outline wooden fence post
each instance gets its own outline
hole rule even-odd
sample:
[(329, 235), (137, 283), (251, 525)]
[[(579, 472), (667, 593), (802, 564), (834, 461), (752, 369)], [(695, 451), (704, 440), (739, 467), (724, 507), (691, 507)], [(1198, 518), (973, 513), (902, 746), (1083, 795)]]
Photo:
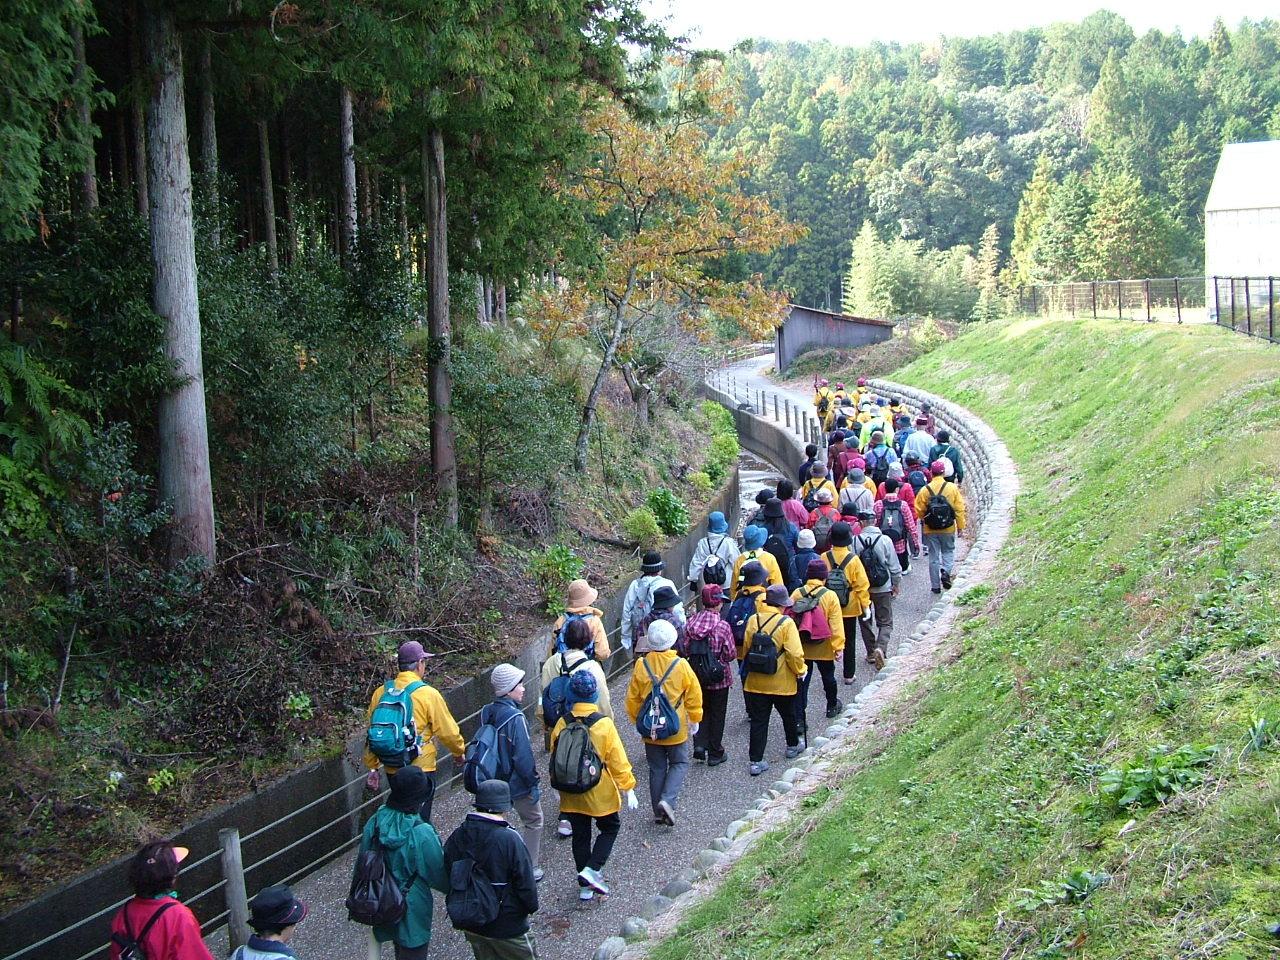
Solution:
[(1144, 287), (1146, 311), (1146, 318), (1148, 322), (1152, 322), (1151, 309), (1151, 282), (1149, 278), (1144, 280)]
[(1181, 299), (1180, 294), (1179, 278), (1175, 277), (1174, 282), (1175, 301), (1177, 314), (1177, 321), (1180, 325), (1183, 323)]
[(784, 398), (785, 418), (785, 426), (790, 431), (792, 424), (791, 406), (790, 403), (789, 398)]
[(249, 920), (248, 901), (244, 876), (240, 836), (237, 828), (221, 828), (218, 833), (221, 867), (225, 882), (224, 897), (228, 913), (228, 929), (229, 945), (232, 952), (247, 944), (249, 933)]
[(1218, 280), (1217, 276), (1212, 276), (1215, 309), (1214, 318), (1215, 324), (1221, 324), (1221, 313)]
[(775, 392), (773, 395), (773, 418), (776, 424), (780, 420), (778, 398)]
[(1097, 320), (1097, 284), (1094, 280), (1091, 284), (1092, 310), (1093, 319)]

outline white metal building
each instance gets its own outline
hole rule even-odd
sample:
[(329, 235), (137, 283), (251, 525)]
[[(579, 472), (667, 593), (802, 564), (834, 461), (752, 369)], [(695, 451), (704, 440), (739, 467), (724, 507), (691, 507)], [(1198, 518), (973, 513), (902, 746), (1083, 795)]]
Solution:
[(1210, 277), (1280, 277), (1280, 140), (1228, 144), (1221, 154), (1205, 207), (1205, 274)]

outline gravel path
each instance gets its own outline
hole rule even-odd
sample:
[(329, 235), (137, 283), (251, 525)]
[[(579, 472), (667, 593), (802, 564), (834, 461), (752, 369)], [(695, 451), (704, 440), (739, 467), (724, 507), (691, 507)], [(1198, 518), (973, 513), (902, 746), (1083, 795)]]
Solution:
[[(712, 769), (693, 763), (677, 811), (678, 823), (674, 828), (655, 825), (649, 815), (643, 747), (633, 727), (623, 719), (618, 725), (638, 778), (639, 811), (623, 813), (623, 827), (605, 872), (612, 889), (611, 896), (580, 905), (569, 842), (556, 836), (556, 794), (547, 787), (542, 798), (548, 823), (541, 861), (547, 876), (540, 886), (541, 908), (532, 921), (540, 955), (548, 960), (579, 960), (590, 957), (601, 940), (616, 933), (624, 918), (635, 915), (644, 901), (688, 865), (691, 857), (755, 802), (766, 785), (786, 768), (783, 758), (785, 746), (780, 721), (774, 716), (766, 756), (774, 767), (762, 778), (749, 777), (747, 758), (747, 722), (738, 685), (730, 696), (725, 742), (731, 761)], [(303, 960), (364, 960), (368, 955), (367, 929), (347, 922), (342, 904), (350, 879), (351, 857), (343, 857), (295, 886), (297, 894), (311, 903), (312, 912), (295, 936), (294, 945)], [(903, 588), (895, 606), (895, 626), (890, 655), (901, 638), (910, 634), (932, 605), (925, 564), (916, 563), (904, 579)], [(805, 406), (811, 398), (775, 384), (761, 373), (772, 361), (761, 356), (732, 368), (741, 389), (763, 388)], [(451, 929), (438, 896), (431, 955), (446, 960), (466, 960), (471, 954), (462, 937)], [(434, 819), (443, 839), (456, 827), (468, 809), (469, 794), (456, 792), (437, 799)], [(875, 670), (864, 662), (858, 640), (859, 669), (856, 685), (839, 687), (845, 703), (872, 678)], [(809, 715), (812, 736), (818, 735), (824, 722), (819, 683), (813, 684)], [(755, 470), (744, 476), (743, 499), (750, 500), (769, 475)], [(609, 687), (617, 709), (621, 711), (630, 672), (625, 670)], [(534, 732), (535, 750), (541, 751), (541, 738)], [(791, 475), (795, 465), (778, 464)], [(381, 956), (392, 957), (389, 945)]]

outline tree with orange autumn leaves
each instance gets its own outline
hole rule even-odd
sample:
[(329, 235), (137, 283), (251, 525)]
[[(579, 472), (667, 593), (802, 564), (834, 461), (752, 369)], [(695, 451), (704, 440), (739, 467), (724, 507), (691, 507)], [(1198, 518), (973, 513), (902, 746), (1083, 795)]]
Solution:
[(586, 470), (588, 444), (600, 391), (630, 339), (657, 317), (679, 325), (686, 331), (701, 332), (711, 315), (735, 319), (752, 338), (765, 337), (783, 321), (788, 300), (783, 293), (766, 289), (759, 274), (744, 280), (726, 280), (709, 274), (709, 266), (729, 254), (763, 254), (803, 237), (806, 228), (787, 222), (763, 197), (746, 195), (741, 188), (747, 165), (741, 154), (713, 160), (707, 156), (708, 122), (727, 122), (733, 104), (715, 69), (690, 70), (688, 79), (674, 88), (674, 105), (652, 123), (637, 119), (616, 104), (605, 105), (587, 123), (596, 145), (592, 161), (564, 190), (585, 206), (600, 236), (599, 268), (559, 287), (552, 298), (543, 293), (541, 317), (555, 323), (561, 332), (573, 329), (595, 333), (603, 347), (601, 362), (585, 402), (576, 442), (574, 465), (578, 473)]

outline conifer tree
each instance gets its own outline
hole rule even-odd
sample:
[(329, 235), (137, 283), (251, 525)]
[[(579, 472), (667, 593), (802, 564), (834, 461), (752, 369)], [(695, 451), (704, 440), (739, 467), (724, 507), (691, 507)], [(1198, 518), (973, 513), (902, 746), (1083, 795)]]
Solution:
[(1021, 284), (1033, 283), (1039, 274), (1038, 265), (1034, 256), (1038, 235), (1045, 221), (1050, 197), (1054, 187), (1052, 164), (1047, 154), (1040, 154), (1032, 177), (1022, 195), (1014, 225), (1011, 253), (1016, 281)]

